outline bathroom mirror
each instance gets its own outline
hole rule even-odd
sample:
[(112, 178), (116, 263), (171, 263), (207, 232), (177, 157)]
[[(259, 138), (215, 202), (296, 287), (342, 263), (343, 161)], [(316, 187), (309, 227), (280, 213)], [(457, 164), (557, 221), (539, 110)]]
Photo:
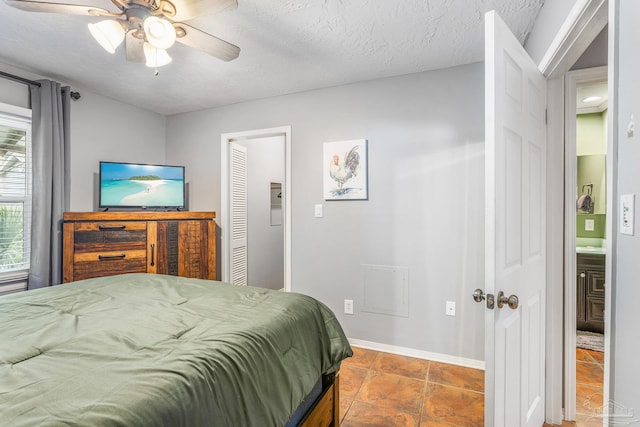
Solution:
[(582, 195), (588, 195), (593, 199), (593, 211), (591, 212), (581, 209), (577, 209), (577, 214), (585, 214), (589, 213), (596, 214), (605, 214), (606, 210), (606, 155), (599, 154), (593, 155), (585, 155), (577, 156), (577, 169), (578, 171), (576, 196), (579, 201)]
[(282, 223), (282, 183), (276, 182), (271, 182), (270, 187), (270, 200), (271, 226), (280, 226)]

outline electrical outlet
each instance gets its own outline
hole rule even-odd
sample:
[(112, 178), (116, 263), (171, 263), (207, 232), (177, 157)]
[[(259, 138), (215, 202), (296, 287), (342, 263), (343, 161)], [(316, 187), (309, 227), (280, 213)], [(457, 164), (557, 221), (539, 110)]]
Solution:
[(455, 316), (455, 312), (456, 310), (455, 305), (457, 304), (453, 301), (447, 301), (446, 304), (446, 312), (445, 314), (449, 316)]
[(346, 299), (344, 301), (344, 313), (347, 314), (353, 314), (353, 301), (354, 300)]

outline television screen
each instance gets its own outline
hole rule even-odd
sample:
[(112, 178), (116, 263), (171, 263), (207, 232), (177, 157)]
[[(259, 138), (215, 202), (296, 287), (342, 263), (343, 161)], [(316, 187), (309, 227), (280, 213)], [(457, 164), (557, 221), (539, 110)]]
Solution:
[(125, 208), (175, 209), (184, 208), (185, 200), (184, 166), (178, 166), (138, 164), (113, 162), (100, 162), (99, 204), (100, 208)]

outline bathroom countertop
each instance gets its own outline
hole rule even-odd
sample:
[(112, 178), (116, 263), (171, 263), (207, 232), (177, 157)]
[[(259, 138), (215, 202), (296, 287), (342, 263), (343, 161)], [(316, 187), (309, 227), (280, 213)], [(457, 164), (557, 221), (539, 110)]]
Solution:
[(597, 254), (606, 255), (606, 240), (599, 238), (576, 238), (576, 253), (591, 254)]

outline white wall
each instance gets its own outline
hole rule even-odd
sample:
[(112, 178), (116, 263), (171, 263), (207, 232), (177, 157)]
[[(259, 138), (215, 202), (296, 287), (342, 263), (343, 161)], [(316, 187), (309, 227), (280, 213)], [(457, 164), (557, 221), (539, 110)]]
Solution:
[[(81, 100), (71, 102), (71, 164), (70, 177), (71, 185), (70, 210), (75, 211), (94, 211), (96, 206), (94, 199), (97, 195), (97, 177), (99, 161), (104, 160), (149, 163), (166, 163), (165, 152), (166, 120), (163, 116), (80, 89), (73, 88), (81, 93)], [(29, 108), (29, 94), (27, 85), (0, 78), (0, 102)], [(29, 79), (35, 80), (45, 78), (4, 64), (0, 64), (0, 70)]]
[[(220, 211), (220, 134), (286, 125), (292, 125), (292, 286), (294, 291), (309, 294), (328, 304), (337, 314), (349, 337), (483, 361), (484, 308), (472, 302), (470, 295), (475, 288), (483, 285), (484, 257), (484, 112), (483, 67), (481, 63), (454, 68), (372, 81), (250, 102), (170, 117), (167, 121), (167, 158), (186, 165), (191, 183), (191, 209)], [(322, 186), (322, 142), (356, 139), (365, 138), (369, 140), (369, 200), (324, 202)], [(409, 318), (362, 312), (363, 274), (361, 263), (409, 267)], [(344, 298), (354, 299), (355, 314), (351, 316), (341, 314)], [(444, 316), (446, 300), (457, 301), (457, 317)], [(324, 218), (314, 218), (314, 204), (324, 204)]]
[[(614, 213), (618, 216), (619, 195), (635, 194), (635, 235), (621, 235), (618, 230), (614, 230), (617, 240), (614, 273), (613, 322), (611, 335), (613, 368), (612, 377), (613, 391), (610, 399), (618, 413), (617, 421), (628, 421), (635, 424), (640, 417), (640, 394), (638, 390), (638, 381), (640, 377), (640, 365), (636, 359), (640, 348), (636, 326), (640, 324), (640, 311), (637, 306), (640, 299), (640, 287), (638, 283), (638, 260), (640, 256), (639, 200), (640, 195), (640, 134), (637, 124), (635, 134), (631, 137), (627, 137), (627, 127), (632, 113), (637, 123), (640, 112), (640, 84), (638, 80), (640, 73), (640, 57), (637, 53), (637, 47), (640, 43), (640, 27), (637, 22), (637, 18), (640, 14), (640, 3), (636, 0), (615, 0), (615, 7), (618, 8), (619, 26), (615, 29), (619, 34), (619, 45), (616, 54), (615, 68), (618, 74), (617, 88), (617, 130), (618, 134), (617, 157), (617, 191), (614, 197)], [(635, 414), (632, 418), (623, 418), (619, 412), (630, 410)]]

